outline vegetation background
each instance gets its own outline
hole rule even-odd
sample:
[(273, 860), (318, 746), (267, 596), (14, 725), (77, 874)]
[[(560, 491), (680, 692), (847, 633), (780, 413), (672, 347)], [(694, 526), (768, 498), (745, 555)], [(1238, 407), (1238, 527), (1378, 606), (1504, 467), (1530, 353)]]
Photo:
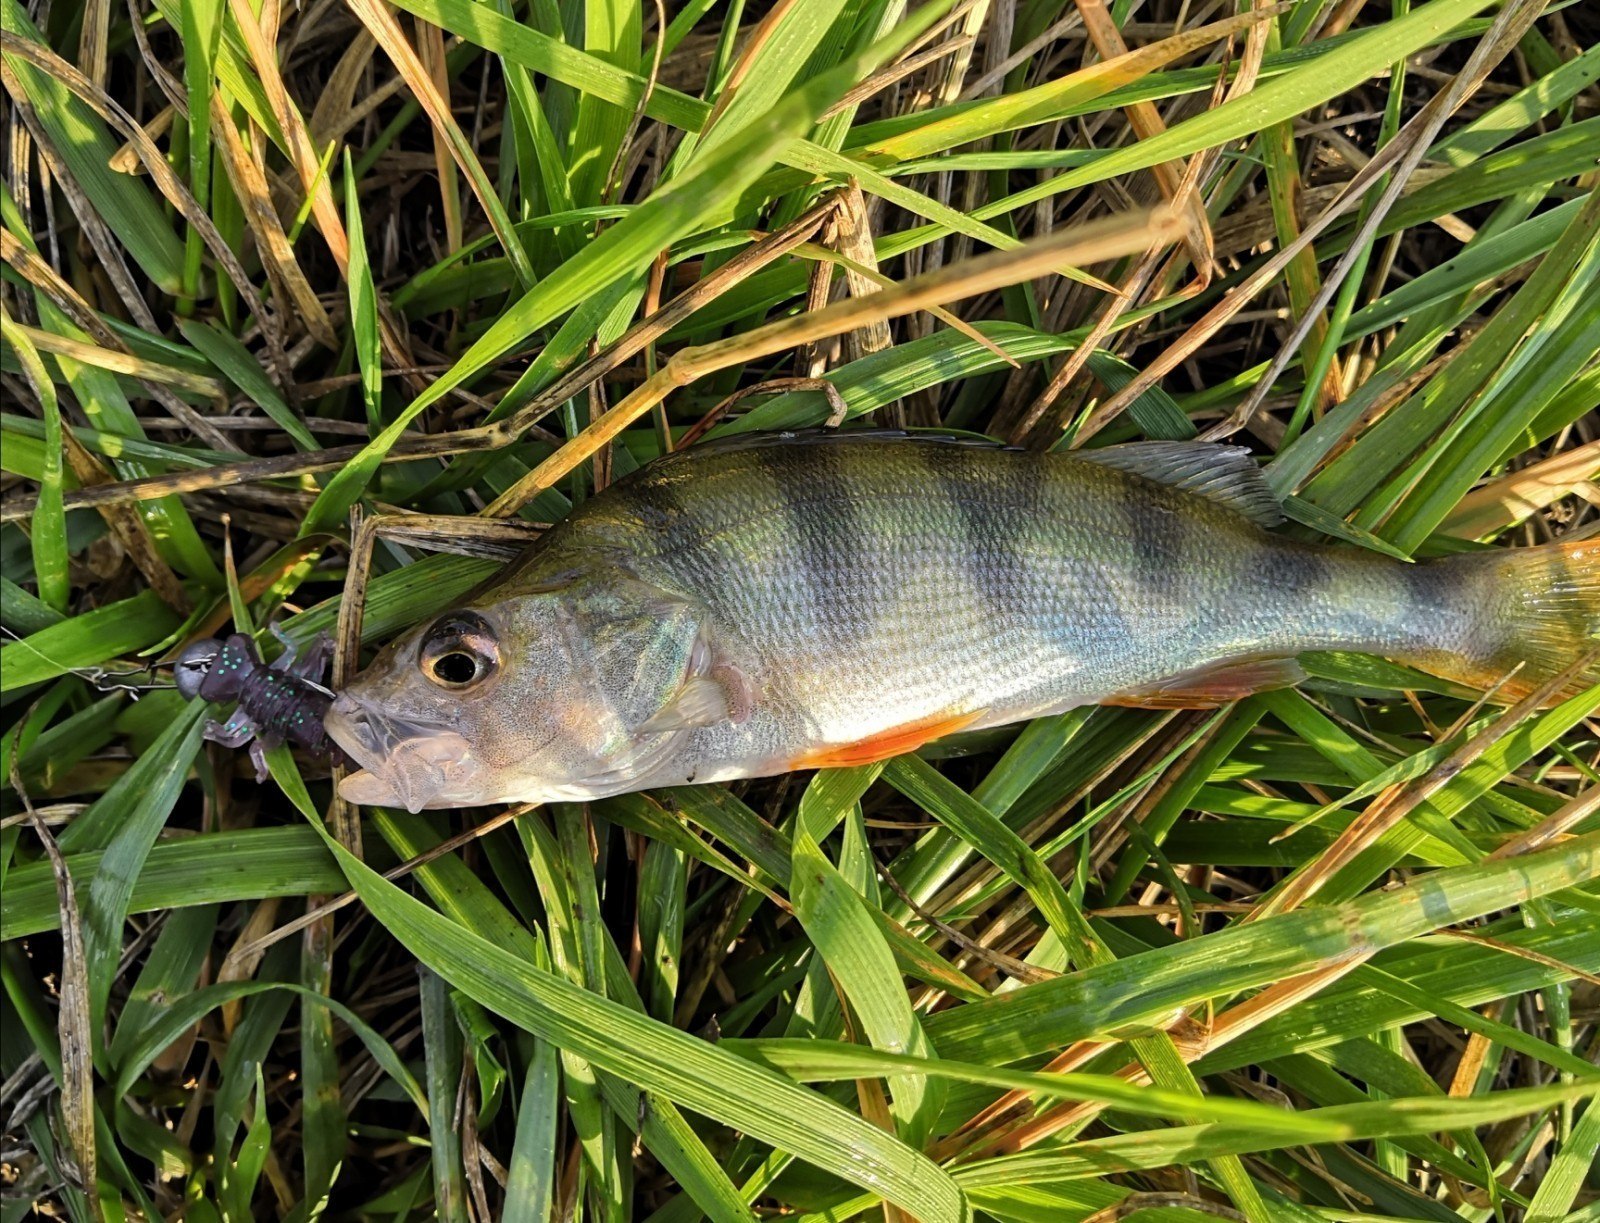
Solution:
[(984, 0), (910, 6), (893, 0), (301, 0), (1, 0), (3, 85), (3, 820), (0, 824), (0, 1218), (751, 1220), (1290, 1220), (1599, 1220), (1600, 693), (1502, 712), (1471, 693), (1368, 658), (1313, 657), (1313, 683), (1205, 712), (1097, 708), (949, 741), (882, 766), (503, 815), (342, 809), (320, 761), (276, 751), (261, 785), (243, 755), (201, 741), (208, 710), (179, 700), (160, 661), (232, 620), (269, 651), (340, 628), (342, 664), (471, 587), (535, 529), (662, 449), (711, 434), (849, 420), (967, 430), (1030, 446), (1096, 446), (1131, 438), (1230, 437), (1258, 451), (1297, 533), (1414, 557), (1593, 531), (1600, 463), (1600, 10), (1544, 0)]

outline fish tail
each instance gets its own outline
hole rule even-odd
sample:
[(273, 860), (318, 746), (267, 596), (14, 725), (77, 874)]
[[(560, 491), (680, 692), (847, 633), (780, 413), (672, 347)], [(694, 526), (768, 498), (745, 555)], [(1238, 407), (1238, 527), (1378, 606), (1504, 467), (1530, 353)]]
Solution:
[(1569, 698), (1600, 681), (1600, 662), (1592, 655), (1600, 644), (1600, 538), (1450, 557), (1420, 565), (1413, 571), (1444, 606), (1436, 623), (1446, 626), (1441, 638), (1420, 644), (1401, 660), (1475, 688), (1494, 691), (1497, 702), (1517, 702), (1543, 687), (1587, 655), (1589, 660), (1552, 695), (1552, 701)]

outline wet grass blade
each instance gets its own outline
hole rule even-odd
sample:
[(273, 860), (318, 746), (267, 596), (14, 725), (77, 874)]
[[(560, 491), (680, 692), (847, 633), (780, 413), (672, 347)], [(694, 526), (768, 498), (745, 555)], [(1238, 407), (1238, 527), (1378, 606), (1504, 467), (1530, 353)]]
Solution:
[(205, 710), (199, 703), (186, 711), (70, 831), (73, 835), (61, 838), (71, 850), (98, 848), (103, 851), (85, 891), (84, 914), (90, 1005), (97, 1027), (103, 1022), (110, 988), (122, 953), (124, 924), (128, 915), (134, 884), (156, 839), (177, 800), (191, 760), (199, 750)]
[(382, 429), (382, 355), (376, 294), (367, 252), (364, 228), (360, 212), (358, 188), (349, 151), (345, 152), (345, 180), (346, 226), (352, 252), (347, 273), (352, 342), (361, 376), (362, 394), (370, 433), (375, 434)]
[(0, 333), (16, 355), (40, 404), (44, 422), (44, 463), (38, 474), (40, 493), (32, 521), (31, 544), (34, 575), (40, 601), (56, 612), (66, 611), (69, 593), (66, 519), (62, 501), (64, 475), (61, 415), (54, 387), (34, 344), (25, 331), (7, 315), (0, 312)]
[(461, 1223), (468, 1218), (467, 1192), (463, 1168), (460, 1129), (457, 1119), (458, 1099), (463, 1063), (463, 1039), (453, 1010), (449, 1003), (449, 988), (433, 973), (422, 969), (421, 985), (422, 1017), (429, 1109), (430, 1152), (432, 1157), (434, 1209), (437, 1217), (450, 1223)]
[(966, 1213), (960, 1194), (937, 1167), (853, 1114), (769, 1074), (757, 1072), (676, 1030), (646, 1019), (512, 957), (498, 947), (464, 931), (400, 891), (341, 850), (334, 850), (369, 909), (436, 971), (485, 1006), (559, 1046), (573, 1050), (623, 1078), (729, 1124), (856, 1183), (866, 1182), (897, 1204), (934, 1223), (962, 1220)]

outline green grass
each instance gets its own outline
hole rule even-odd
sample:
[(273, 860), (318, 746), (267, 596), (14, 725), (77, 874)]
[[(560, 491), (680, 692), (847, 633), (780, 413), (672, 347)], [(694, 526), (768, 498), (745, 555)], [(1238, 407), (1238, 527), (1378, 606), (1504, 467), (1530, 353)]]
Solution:
[[(1221, 8), (1163, 0), (1098, 8), (1053, 0), (900, 7), (886, 0), (686, 3), (424, 0), (269, 6), (174, 0), (143, 6), (2, 1), (4, 91), (0, 752), (0, 1218), (715, 1220), (1055, 1223), (1370, 1220), (1572, 1223), (1600, 1218), (1600, 690), (1509, 717), (1465, 689), (1372, 658), (1310, 656), (1310, 683), (1205, 713), (1096, 708), (951, 739), (883, 765), (541, 809), (445, 845), (493, 814), (337, 810), (324, 763), (278, 751), (261, 786), (242, 755), (210, 746), (160, 663), (230, 622), (304, 639), (337, 629), (354, 509), (454, 516), (457, 556), (380, 541), (361, 601), (369, 650), (491, 575), (507, 538), (484, 514), (546, 522), (658, 453), (734, 392), (802, 374), (828, 380), (741, 398), (710, 432), (806, 428), (829, 417), (962, 429), (1041, 447), (1229, 434), (1258, 452), (1296, 535), (1416, 557), (1592, 533), (1600, 500), (1600, 24), (1590, 6), (1471, 0)], [(901, 287), (839, 324), (804, 316), (820, 275), (862, 283), (862, 246), (832, 250), (825, 220), (855, 181), (879, 271), (897, 286), (932, 273), (947, 312), (903, 314)], [(1066, 267), (1035, 243), (1153, 205), (1191, 171), (1196, 227), (1149, 262), (1142, 228)], [(980, 286), (971, 258), (1006, 251)], [(643, 323), (687, 292), (695, 308)]]

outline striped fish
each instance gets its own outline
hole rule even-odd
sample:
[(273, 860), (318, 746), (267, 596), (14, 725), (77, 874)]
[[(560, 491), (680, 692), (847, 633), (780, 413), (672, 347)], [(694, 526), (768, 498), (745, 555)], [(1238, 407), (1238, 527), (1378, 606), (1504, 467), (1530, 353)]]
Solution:
[(738, 438), (669, 455), (583, 504), (489, 587), (392, 644), (337, 698), (325, 725), (362, 770), (341, 783), (348, 800), (422, 807), (589, 798), (654, 787), (879, 761), (960, 729), (989, 727), (1096, 703), (1168, 708), (1212, 706), (1303, 678), (1294, 656), (1308, 649), (1367, 651), (1516, 699), (1575, 661), (1600, 631), (1600, 542), (1492, 551), (1411, 566), (1362, 549), (1315, 546), (1268, 533), (1282, 513), (1247, 451), (1198, 443), (1139, 442), (1087, 452), (1041, 454), (924, 435), (839, 433)]

